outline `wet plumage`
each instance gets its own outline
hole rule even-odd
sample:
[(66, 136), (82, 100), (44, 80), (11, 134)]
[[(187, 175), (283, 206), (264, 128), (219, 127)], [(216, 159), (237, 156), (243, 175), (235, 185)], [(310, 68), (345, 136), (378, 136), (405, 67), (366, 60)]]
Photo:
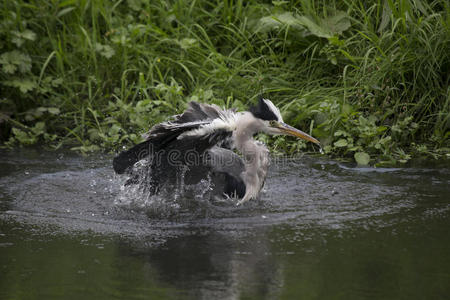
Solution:
[[(264, 132), (268, 134), (287, 134), (296, 136), (320, 144), (317, 140), (306, 134), (288, 125), (284, 124), (280, 112), (270, 100), (260, 99), (257, 105), (251, 107), (248, 111), (240, 112), (222, 109), (215, 105), (203, 104), (191, 101), (183, 114), (173, 116), (171, 120), (153, 126), (148, 133), (145, 141), (118, 155), (113, 161), (113, 166), (116, 173), (120, 174), (127, 173), (130, 177), (127, 184), (137, 183), (146, 185), (150, 193), (158, 193), (164, 185), (178, 182), (181, 173), (187, 184), (195, 184), (204, 179), (211, 180), (215, 195), (240, 198), (239, 204), (257, 197), (264, 184), (269, 164), (269, 152), (265, 145), (253, 139), (253, 135), (260, 132)], [(143, 159), (145, 163), (137, 173), (134, 166)]]

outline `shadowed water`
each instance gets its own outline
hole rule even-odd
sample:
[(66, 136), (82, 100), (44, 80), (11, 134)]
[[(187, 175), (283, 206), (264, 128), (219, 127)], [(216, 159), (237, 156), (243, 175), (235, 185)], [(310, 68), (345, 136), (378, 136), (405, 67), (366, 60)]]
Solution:
[(303, 158), (278, 160), (271, 167), (261, 199), (236, 208), (231, 200), (223, 202), (211, 201), (206, 197), (211, 186), (206, 181), (194, 186), (183, 186), (194, 196), (187, 198), (180, 193), (181, 183), (170, 196), (148, 197), (133, 188), (122, 188), (125, 178), (114, 176), (111, 166), (111, 157), (98, 155), (83, 158), (70, 152), (21, 151), (0, 153), (0, 299), (101, 299), (185, 299), (446, 299), (450, 291), (450, 235), (450, 172), (447, 166), (396, 168), (360, 168), (323, 159)]

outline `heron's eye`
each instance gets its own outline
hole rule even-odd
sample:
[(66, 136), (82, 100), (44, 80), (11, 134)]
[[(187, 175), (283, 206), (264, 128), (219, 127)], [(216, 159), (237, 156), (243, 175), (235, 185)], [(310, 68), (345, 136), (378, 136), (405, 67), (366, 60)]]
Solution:
[(275, 126), (276, 125), (276, 121), (272, 120), (268, 123), (272, 126)]

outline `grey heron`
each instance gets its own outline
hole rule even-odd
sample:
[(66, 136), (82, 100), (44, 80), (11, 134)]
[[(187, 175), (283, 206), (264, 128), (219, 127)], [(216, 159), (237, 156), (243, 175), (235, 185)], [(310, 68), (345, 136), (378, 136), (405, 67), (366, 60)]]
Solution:
[[(115, 172), (119, 174), (127, 173), (131, 176), (126, 183), (145, 183), (151, 193), (157, 193), (164, 184), (176, 181), (182, 169), (184, 178), (190, 183), (196, 183), (203, 179), (207, 178), (212, 181), (213, 191), (217, 195), (239, 198), (238, 205), (257, 197), (264, 184), (269, 164), (269, 152), (266, 146), (262, 143), (253, 139), (254, 135), (261, 132), (273, 135), (281, 134), (294, 136), (320, 145), (319, 141), (311, 136), (284, 123), (280, 111), (270, 100), (260, 98), (257, 104), (250, 107), (249, 111), (239, 112), (233, 109), (221, 109), (219, 106), (194, 102), (190, 102), (186, 110), (181, 114), (173, 116), (171, 120), (153, 126), (148, 133), (145, 141), (121, 153), (113, 159), (113, 165)], [(145, 159), (145, 172), (139, 172), (135, 171), (137, 163)]]

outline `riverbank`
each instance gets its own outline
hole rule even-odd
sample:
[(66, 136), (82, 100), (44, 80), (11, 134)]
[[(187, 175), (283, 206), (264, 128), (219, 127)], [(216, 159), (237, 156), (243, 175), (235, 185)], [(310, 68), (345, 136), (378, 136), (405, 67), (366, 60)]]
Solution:
[[(212, 2), (203, 1), (179, 1), (174, 4), (163, 2), (150, 4), (138, 1), (77, 1), (20, 1), (3, 3), (0, 13), (2, 17), (0, 33), (4, 42), (0, 50), (0, 80), (2, 93), (0, 101), (0, 139), (5, 146), (44, 144), (56, 148), (69, 145), (75, 150), (86, 152), (100, 150), (114, 151), (138, 142), (150, 126), (182, 111), (188, 101), (195, 100), (243, 110), (262, 93), (280, 107), (286, 122), (315, 136), (322, 142), (326, 155), (355, 159), (361, 164), (380, 165), (404, 163), (415, 157), (445, 158), (449, 156), (449, 134), (450, 97), (449, 93), (450, 45), (450, 9), (446, 1), (433, 1), (429, 4), (419, 1), (335, 1), (325, 7), (315, 1), (302, 1), (296, 4), (277, 1), (267, 4), (260, 1)], [(313, 150), (310, 145), (285, 137), (263, 138), (273, 150), (288, 153)]]

